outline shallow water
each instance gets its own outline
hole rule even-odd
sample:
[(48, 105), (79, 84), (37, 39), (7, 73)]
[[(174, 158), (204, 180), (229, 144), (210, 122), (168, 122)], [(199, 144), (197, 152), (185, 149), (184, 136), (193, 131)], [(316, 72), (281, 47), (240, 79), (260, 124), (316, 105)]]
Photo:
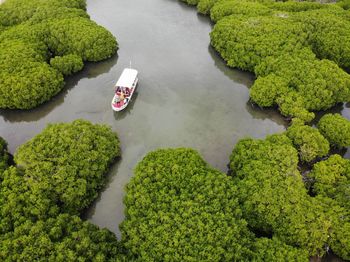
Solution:
[[(132, 175), (133, 168), (147, 152), (158, 148), (177, 147), (190, 147), (198, 150), (207, 162), (226, 173), (229, 156), (235, 143), (241, 138), (248, 136), (261, 137), (284, 130), (286, 123), (278, 113), (272, 110), (262, 110), (252, 107), (249, 101), (249, 89), (254, 79), (254, 75), (228, 68), (213, 49), (209, 47), (209, 35), (211, 24), (208, 18), (196, 14), (196, 10), (175, 0), (88, 0), (88, 12), (93, 20), (107, 28), (117, 37), (120, 48), (117, 55), (106, 61), (88, 64), (83, 71), (68, 79), (65, 90), (49, 102), (33, 110), (26, 111), (8, 110), (0, 110), (0, 133), (9, 143), (10, 152), (14, 153), (18, 146), (37, 134), (50, 122), (68, 122), (78, 118), (83, 118), (96, 123), (104, 123), (110, 125), (118, 134), (121, 141), (122, 157), (112, 168), (109, 174), (109, 181), (92, 207), (86, 212), (85, 217), (97, 225), (108, 228), (120, 237), (118, 225), (123, 219), (123, 189)], [(128, 66), (131, 59), (133, 67), (139, 70), (139, 85), (131, 103), (126, 110), (120, 113), (113, 112), (110, 105), (113, 95), (113, 86), (124, 68)]]

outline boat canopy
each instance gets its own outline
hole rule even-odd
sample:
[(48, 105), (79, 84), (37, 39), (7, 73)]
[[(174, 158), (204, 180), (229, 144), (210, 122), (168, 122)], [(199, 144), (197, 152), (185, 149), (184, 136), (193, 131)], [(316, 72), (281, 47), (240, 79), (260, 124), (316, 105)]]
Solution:
[(116, 84), (116, 86), (125, 87), (132, 87), (133, 84), (137, 76), (138, 72), (137, 70), (128, 68), (125, 68), (123, 71)]

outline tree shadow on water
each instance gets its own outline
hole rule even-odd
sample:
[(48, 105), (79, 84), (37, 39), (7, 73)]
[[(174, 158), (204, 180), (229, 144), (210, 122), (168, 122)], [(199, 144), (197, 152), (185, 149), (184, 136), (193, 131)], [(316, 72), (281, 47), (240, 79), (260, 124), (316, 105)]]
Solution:
[(56, 108), (64, 103), (65, 98), (71, 89), (78, 85), (80, 80), (85, 79), (92, 79), (97, 77), (103, 74), (108, 73), (117, 62), (118, 58), (118, 54), (116, 54), (109, 59), (99, 62), (87, 62), (84, 66), (83, 70), (71, 76), (65, 78), (66, 83), (64, 87), (58, 94), (53, 97), (48, 101), (40, 105), (35, 108), (27, 110), (13, 109), (0, 109), (0, 116), (2, 116), (6, 122), (14, 123), (25, 122), (32, 122), (37, 121), (46, 116)]

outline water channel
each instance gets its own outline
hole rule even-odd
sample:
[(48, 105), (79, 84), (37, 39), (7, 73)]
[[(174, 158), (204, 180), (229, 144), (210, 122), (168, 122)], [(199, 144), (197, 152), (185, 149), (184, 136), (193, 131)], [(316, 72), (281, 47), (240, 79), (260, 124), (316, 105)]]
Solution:
[[(90, 63), (79, 73), (67, 79), (66, 88), (52, 100), (37, 108), (29, 111), (7, 110), (0, 110), (0, 133), (9, 143), (10, 152), (14, 153), (17, 147), (40, 132), (50, 122), (68, 122), (80, 118), (109, 125), (117, 132), (121, 141), (122, 157), (110, 170), (108, 183), (85, 216), (93, 223), (101, 227), (106, 227), (120, 236), (118, 225), (124, 218), (123, 189), (133, 174), (133, 169), (146, 153), (157, 148), (180, 147), (190, 147), (198, 150), (206, 161), (219, 170), (226, 172), (229, 156), (235, 143), (241, 138), (248, 136), (259, 138), (284, 130), (287, 122), (274, 110), (261, 110), (249, 104), (249, 88), (254, 80), (253, 74), (227, 68), (219, 56), (209, 45), (209, 36), (212, 26), (208, 18), (197, 14), (195, 9), (175, 0), (88, 0), (88, 12), (92, 19), (112, 32), (117, 38), (119, 45), (118, 55), (99, 63)], [(113, 94), (113, 87), (124, 67), (128, 67), (131, 60), (133, 67), (139, 70), (139, 85), (133, 100), (126, 110), (120, 113), (113, 112), (110, 105)]]

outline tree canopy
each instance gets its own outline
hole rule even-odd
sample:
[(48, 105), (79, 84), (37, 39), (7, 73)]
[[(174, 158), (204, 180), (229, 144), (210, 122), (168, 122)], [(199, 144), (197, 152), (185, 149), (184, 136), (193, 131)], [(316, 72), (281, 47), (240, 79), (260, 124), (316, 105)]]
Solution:
[(0, 236), (0, 260), (5, 261), (101, 261), (127, 261), (120, 254), (120, 246), (114, 234), (106, 229), (100, 229), (96, 226), (88, 222), (83, 222), (79, 217), (66, 214), (61, 214), (57, 217), (42, 221), (33, 222), (28, 220), (18, 227), (13, 231)]
[(87, 121), (77, 120), (71, 123), (65, 123), (51, 124), (38, 135), (18, 148), (15, 154), (15, 161), (18, 167), (13, 167), (4, 172), (0, 193), (0, 223), (2, 231), (9, 231), (20, 224), (29, 219), (33, 221), (53, 217), (62, 212), (73, 214), (77, 214), (86, 207), (97, 197), (98, 191), (105, 182), (105, 175), (110, 165), (120, 154), (119, 141), (116, 135), (107, 126), (99, 125), (94, 125)]
[(64, 83), (63, 75), (69, 75), (82, 69), (84, 61), (98, 61), (108, 58), (116, 52), (117, 44), (114, 36), (104, 28), (91, 21), (85, 10), (86, 4), (84, 0), (63, 1), (55, 0), (8, 0), (0, 6), (0, 58), (2, 62), (0, 66), (0, 108), (10, 108), (27, 109), (35, 107), (45, 102), (62, 90)]
[(298, 154), (291, 141), (285, 134), (270, 136), (265, 140), (244, 139), (238, 142), (234, 149), (230, 158), (230, 167), (233, 173), (234, 180), (239, 192), (239, 199), (243, 213), (243, 216), (254, 230), (276, 237), (285, 243), (306, 249), (309, 255), (321, 255), (325, 253), (324, 246), (328, 239), (328, 233), (331, 223), (318, 204), (308, 194), (298, 169)]
[(6, 142), (0, 137), (0, 261), (129, 261), (114, 234), (105, 229), (101, 230), (88, 222), (83, 222), (77, 215), (95, 199), (99, 190), (106, 180), (105, 175), (110, 165), (120, 153), (119, 140), (109, 127), (102, 125), (96, 125), (84, 120), (77, 120), (71, 123), (65, 123), (51, 124), (38, 135), (20, 147), (15, 154), (15, 166), (7, 167), (7, 157)]
[(297, 122), (295, 121), (288, 129), (286, 135), (292, 140), (294, 145), (298, 149), (301, 160), (307, 162), (311, 162), (319, 158), (326, 156), (328, 154), (330, 147), (328, 140), (320, 133), (318, 129), (312, 127), (304, 124), (299, 121)]
[(233, 178), (209, 167), (195, 150), (180, 148), (178, 149), (161, 149), (147, 154), (135, 169), (135, 175), (126, 187), (126, 195), (124, 201), (126, 206), (125, 219), (120, 226), (122, 233), (122, 241), (129, 250), (141, 261), (265, 261), (265, 259), (282, 257), (289, 261), (308, 261), (308, 255), (305, 250), (290, 246), (276, 238), (258, 238), (248, 229), (246, 221), (242, 217), (242, 213), (238, 199), (239, 188), (233, 183)]
[(9, 155), (7, 149), (7, 143), (1, 136), (0, 139), (0, 183), (2, 180), (2, 175), (4, 171), (8, 168), (9, 163)]
[(325, 114), (320, 120), (317, 125), (320, 131), (328, 140), (333, 146), (340, 147), (346, 147), (350, 146), (350, 121), (339, 114)]
[(312, 2), (307, 2), (263, 0), (201, 0), (190, 2), (197, 5), (198, 12), (210, 15), (211, 20), (217, 23), (210, 35), (211, 39), (211, 44), (219, 53), (229, 66), (253, 72), (257, 75), (257, 80), (250, 93), (251, 100), (262, 107), (277, 106), (283, 115), (289, 117), (296, 117), (306, 122), (310, 122), (314, 117), (312, 111), (325, 110), (340, 102), (350, 101), (350, 76), (341, 68), (350, 68), (350, 13), (343, 9), (346, 5), (346, 1), (342, 2), (337, 5)]

